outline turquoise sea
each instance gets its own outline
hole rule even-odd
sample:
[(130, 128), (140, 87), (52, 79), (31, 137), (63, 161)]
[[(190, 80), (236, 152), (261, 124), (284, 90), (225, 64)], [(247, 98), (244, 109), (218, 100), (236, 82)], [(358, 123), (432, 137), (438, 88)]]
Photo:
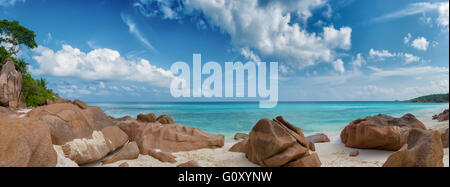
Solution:
[(262, 118), (267, 118), (272, 119), (279, 115), (284, 116), (286, 120), (299, 127), (306, 133), (337, 131), (342, 129), (353, 120), (382, 113), (383, 114), (399, 117), (407, 113), (411, 113), (419, 117), (423, 117), (430, 118), (434, 114), (440, 113), (445, 109), (449, 108), (449, 104), (427, 103), (380, 102), (379, 102), (287, 102), (283, 103), (279, 103), (276, 108), (268, 109), (260, 109), (258, 103), (90, 103), (88, 104), (98, 106), (108, 114), (117, 118), (129, 115), (135, 117), (141, 113), (155, 113), (156, 115), (167, 114), (173, 117), (176, 122), (182, 124), (198, 128), (211, 133), (219, 133), (227, 136), (231, 136), (238, 132), (249, 132), (254, 125)]

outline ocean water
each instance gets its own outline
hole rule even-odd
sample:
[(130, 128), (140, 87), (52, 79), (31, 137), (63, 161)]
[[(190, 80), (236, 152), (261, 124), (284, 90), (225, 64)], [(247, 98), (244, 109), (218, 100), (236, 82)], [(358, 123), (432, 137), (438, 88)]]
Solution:
[(379, 114), (384, 114), (396, 117), (400, 117), (407, 113), (411, 113), (419, 117), (431, 118), (432, 115), (442, 112), (445, 109), (449, 108), (449, 104), (427, 103), (380, 102), (293, 102), (291, 103), (279, 103), (276, 108), (268, 109), (260, 109), (258, 103), (90, 103), (88, 104), (98, 106), (107, 114), (117, 118), (123, 117), (128, 115), (134, 117), (141, 113), (154, 113), (158, 115), (166, 114), (172, 116), (177, 123), (186, 125), (201, 129), (207, 132), (214, 133), (223, 134), (228, 137), (232, 136), (237, 132), (242, 132), (246, 133), (250, 132), (252, 128), (260, 119), (265, 118), (273, 119), (277, 116), (281, 115), (288, 121), (300, 128), (306, 133), (337, 131), (342, 129), (352, 121), (356, 119)]

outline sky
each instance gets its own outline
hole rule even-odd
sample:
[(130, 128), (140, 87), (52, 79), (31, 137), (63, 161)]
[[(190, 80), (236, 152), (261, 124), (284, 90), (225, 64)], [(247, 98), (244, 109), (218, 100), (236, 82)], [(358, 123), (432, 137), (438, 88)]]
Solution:
[(114, 101), (145, 102), (210, 101), (247, 101), (253, 98), (173, 98), (170, 93), (169, 83), (175, 76), (170, 70), (172, 64), (180, 60), (192, 64), (193, 53), (202, 53), (202, 63), (213, 61), (221, 63), (243, 61), (279, 62), (279, 101), (380, 101), (405, 100), (424, 95), (449, 92), (449, 2), (440, 0), (433, 1), (407, 0), (286, 0), (282, 1), (268, 0), (92, 0), (0, 0), (0, 19), (17, 20), (22, 25), (34, 31), (39, 48), (29, 50), (24, 46), (19, 56), (29, 63), (28, 69), (35, 78), (43, 77), (48, 80), (50, 88), (63, 97), (71, 99), (77, 98), (90, 102), (110, 102)]

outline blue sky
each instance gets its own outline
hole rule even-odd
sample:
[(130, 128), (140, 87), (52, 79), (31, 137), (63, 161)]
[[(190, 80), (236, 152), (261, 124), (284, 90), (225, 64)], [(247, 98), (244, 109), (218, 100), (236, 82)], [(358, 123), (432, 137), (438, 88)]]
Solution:
[(171, 64), (177, 61), (192, 63), (192, 53), (201, 53), (203, 62), (214, 61), (222, 63), (230, 61), (278, 61), (280, 66), (279, 95), (281, 101), (342, 101), (407, 99), (427, 94), (449, 92), (449, 14), (448, 1), (384, 0), (369, 1), (363, 0), (288, 0), (284, 1), (264, 0), (227, 1), (223, 0), (131, 0), (127, 1), (105, 0), (0, 0), (0, 19), (16, 20), (36, 33), (39, 48), (32, 50), (24, 49), (19, 56), (31, 64), (29, 68), (34, 77), (45, 77), (50, 83), (49, 87), (64, 97), (79, 98), (88, 101), (217, 101), (217, 98), (175, 99), (171, 97), (168, 85), (173, 76), (169, 72)]

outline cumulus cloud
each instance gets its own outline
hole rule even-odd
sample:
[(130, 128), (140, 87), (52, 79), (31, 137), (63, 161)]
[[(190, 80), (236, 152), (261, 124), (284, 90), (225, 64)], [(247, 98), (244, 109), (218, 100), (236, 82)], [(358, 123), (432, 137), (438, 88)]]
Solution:
[[(85, 53), (69, 45), (63, 45), (61, 50), (57, 51), (41, 46), (34, 50), (36, 54), (33, 58), (39, 65), (37, 68), (29, 67), (30, 72), (37, 75), (46, 74), (63, 77), (78, 77), (87, 80), (124, 80), (142, 82), (163, 87), (168, 87), (171, 81), (174, 77), (170, 71), (159, 68), (153, 65), (148, 61), (143, 59), (139, 61), (131, 61), (121, 57), (120, 53), (117, 51), (109, 49), (96, 49), (89, 52)], [(100, 83), (100, 87), (105, 87), (104, 83)]]
[(409, 64), (414, 62), (418, 62), (422, 59), (412, 54), (406, 53), (392, 53), (387, 50), (378, 50), (370, 49), (369, 53), (369, 57), (377, 61), (384, 61), (388, 58), (392, 58), (396, 57), (398, 58), (402, 58), (406, 64)]
[(25, 0), (0, 0), (0, 6), (8, 7), (13, 6), (17, 3), (23, 3), (27, 1)]
[(427, 51), (428, 47), (429, 47), (430, 43), (425, 37), (420, 37), (416, 39), (412, 42), (411, 47), (412, 45), (415, 49), (423, 51)]
[(333, 66), (334, 70), (342, 74), (346, 72), (345, 71), (344, 62), (340, 59), (336, 60), (334, 63), (333, 61)]
[[(306, 0), (302, 1), (290, 0), (283, 1), (267, 0), (263, 1), (257, 0), (228, 1), (220, 0), (172, 0), (162, 3), (158, 0), (139, 0), (134, 2), (139, 10), (146, 8), (144, 13), (153, 13), (144, 15), (152, 16), (159, 15), (168, 20), (169, 16), (164, 12), (162, 7), (169, 8), (178, 15), (198, 17), (199, 14), (205, 22), (212, 27), (217, 28), (231, 37), (232, 42), (237, 49), (247, 49), (256, 51), (260, 56), (275, 58), (292, 64), (299, 68), (303, 68), (307, 66), (313, 65), (320, 61), (331, 62), (335, 61), (335, 54), (337, 50), (345, 50), (350, 49), (352, 29), (348, 27), (336, 28), (332, 26), (324, 27), (322, 33), (310, 33), (300, 26), (300, 24), (295, 22), (294, 17), (305, 22), (312, 16), (312, 10), (323, 7), (327, 4), (325, 0)], [(159, 6), (150, 6), (155, 3)], [(179, 4), (183, 4), (181, 9)]]

